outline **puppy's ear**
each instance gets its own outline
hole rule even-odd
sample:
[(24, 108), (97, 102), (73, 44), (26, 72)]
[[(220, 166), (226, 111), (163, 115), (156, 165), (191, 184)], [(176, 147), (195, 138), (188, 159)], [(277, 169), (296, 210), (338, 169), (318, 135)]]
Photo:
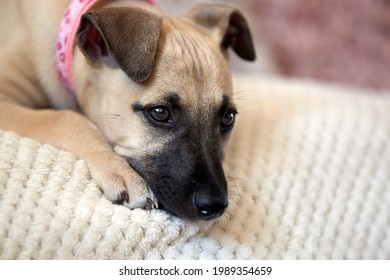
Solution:
[(102, 59), (111, 55), (126, 74), (132, 79), (137, 82), (142, 82), (147, 80), (150, 76), (152, 71), (160, 37), (162, 18), (141, 9), (133, 8), (106, 8), (101, 10), (89, 12), (83, 15), (77, 34), (77, 44), (83, 53), (91, 62), (96, 63), (104, 61)]
[(232, 47), (235, 52), (242, 58), (246, 60), (253, 61), (255, 60), (255, 52), (252, 37), (246, 20), (239, 10), (224, 5), (206, 4), (198, 4), (191, 9), (188, 14), (195, 22), (208, 30), (213, 36), (215, 38), (220, 41), (221, 48), (224, 52), (228, 47)]

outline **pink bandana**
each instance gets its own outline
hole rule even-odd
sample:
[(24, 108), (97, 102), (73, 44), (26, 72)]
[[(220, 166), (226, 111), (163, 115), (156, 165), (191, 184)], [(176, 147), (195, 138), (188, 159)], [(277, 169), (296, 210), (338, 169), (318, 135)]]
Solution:
[[(56, 53), (57, 65), (61, 79), (63, 84), (70, 93), (75, 93), (71, 82), (72, 68), (73, 52), (76, 33), (79, 25), (80, 20), (83, 14), (87, 12), (98, 0), (72, 0), (72, 1), (65, 14), (60, 26), (60, 31), (56, 47)], [(155, 0), (148, 0), (149, 4), (155, 5)]]

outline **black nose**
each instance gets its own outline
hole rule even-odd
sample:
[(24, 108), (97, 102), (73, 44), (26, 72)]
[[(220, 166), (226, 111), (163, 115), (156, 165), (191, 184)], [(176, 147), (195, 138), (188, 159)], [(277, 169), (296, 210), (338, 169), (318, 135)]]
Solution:
[(194, 203), (198, 210), (198, 212), (201, 217), (202, 218), (207, 220), (216, 218), (223, 214), (224, 210), (227, 208), (228, 204), (228, 200), (226, 196), (217, 197), (203, 194), (197, 194), (194, 198)]

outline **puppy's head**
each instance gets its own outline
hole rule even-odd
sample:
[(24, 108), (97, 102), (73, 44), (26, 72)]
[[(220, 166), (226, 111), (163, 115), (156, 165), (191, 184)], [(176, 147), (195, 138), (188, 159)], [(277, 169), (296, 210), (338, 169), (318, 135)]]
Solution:
[(234, 103), (231, 80), (227, 59), (227, 50), (230, 46), (239, 56), (247, 60), (254, 60), (255, 56), (251, 36), (245, 20), (240, 12), (232, 8), (216, 5), (197, 5), (186, 16), (178, 18), (161, 17), (136, 8), (107, 8), (84, 14), (78, 33), (77, 44), (87, 60), (91, 70), (80, 100), (83, 110), (99, 127), (113, 146), (116, 152), (127, 159), (130, 166), (142, 176), (157, 197), (160, 207), (173, 214), (188, 219), (211, 219), (220, 216), (228, 205), (227, 183), (222, 166), (223, 148), (233, 128), (237, 109)]

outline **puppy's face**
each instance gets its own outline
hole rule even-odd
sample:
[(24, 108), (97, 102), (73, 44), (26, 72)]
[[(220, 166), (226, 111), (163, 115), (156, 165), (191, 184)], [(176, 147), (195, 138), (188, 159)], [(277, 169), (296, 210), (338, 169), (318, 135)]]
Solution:
[(234, 105), (231, 79), (225, 53), (221, 46), (221, 41), (212, 36), (208, 30), (187, 17), (173, 19), (165, 18), (160, 21), (160, 33), (151, 71), (147, 78), (141, 82), (129, 72), (110, 52), (98, 66), (93, 65), (94, 73), (88, 90), (90, 98), (86, 111), (99, 127), (113, 146), (116, 153), (126, 158), (130, 166), (142, 176), (158, 199), (159, 207), (175, 215), (190, 219), (209, 219), (219, 217), (226, 208), (228, 204), (226, 179), (222, 168), (223, 148), (233, 128), (237, 109)]

